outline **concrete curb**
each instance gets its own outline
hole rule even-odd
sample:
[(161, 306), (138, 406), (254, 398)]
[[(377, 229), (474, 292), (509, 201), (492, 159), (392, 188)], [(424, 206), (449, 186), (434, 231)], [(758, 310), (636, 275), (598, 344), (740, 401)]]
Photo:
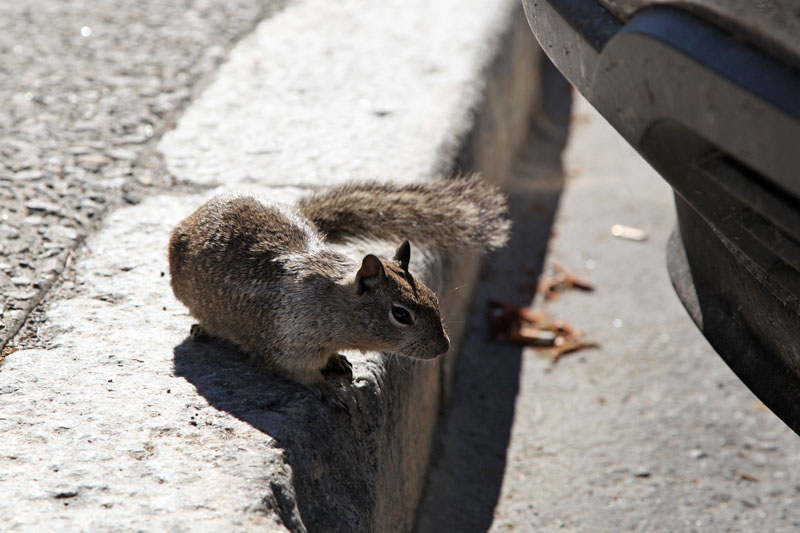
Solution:
[[(400, 181), (454, 170), (481, 171), (489, 181), (503, 182), (538, 101), (538, 52), (517, 2), (389, 2), (376, 6), (362, 0), (352, 0), (335, 5), (300, 0), (258, 27), (236, 47), (215, 80), (159, 145), (172, 174), (208, 190), (193, 195), (160, 195), (111, 214), (73, 269), (78, 296), (54, 300), (47, 310), (54, 348), (20, 351), (7, 358), (0, 376), (5, 453), (0, 458), (0, 527), (10, 530), (165, 530), (271, 529), (298, 531), (403, 531), (411, 528), (424, 477), (439, 406), (451, 379), (455, 350), (439, 362), (426, 364), (372, 354), (353, 354), (357, 408), (352, 421), (329, 410), (298, 386), (255, 373), (239, 356), (220, 347), (184, 341), (191, 320), (169, 291), (164, 246), (171, 227), (208, 197), (228, 188), (246, 189), (290, 203), (306, 190), (354, 178), (389, 176)], [(478, 265), (475, 257), (439, 257), (435, 252), (419, 250), (411, 267), (440, 293), (452, 339), (458, 338)], [(363, 251), (351, 246), (344, 252), (361, 255)]]

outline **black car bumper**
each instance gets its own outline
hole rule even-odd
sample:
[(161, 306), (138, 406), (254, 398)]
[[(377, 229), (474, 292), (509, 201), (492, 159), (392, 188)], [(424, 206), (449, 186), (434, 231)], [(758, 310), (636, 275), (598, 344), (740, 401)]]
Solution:
[(755, 394), (794, 430), (800, 433), (800, 74), (781, 58), (727, 31), (718, 18), (713, 26), (700, 15), (668, 7), (649, 7), (622, 22), (594, 0), (523, 0), (527, 19), (542, 48), (563, 74), (674, 188), (679, 223), (668, 246), (668, 265), (675, 289), (696, 324), (726, 362)]

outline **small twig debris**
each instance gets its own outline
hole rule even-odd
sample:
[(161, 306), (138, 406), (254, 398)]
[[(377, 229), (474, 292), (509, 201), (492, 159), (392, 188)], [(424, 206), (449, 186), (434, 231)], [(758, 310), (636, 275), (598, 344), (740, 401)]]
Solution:
[(558, 298), (565, 289), (577, 289), (585, 291), (594, 291), (594, 286), (584, 279), (575, 275), (559, 264), (554, 263), (553, 268), (554, 274), (551, 276), (543, 276), (540, 280), (539, 284), (537, 288), (537, 292), (543, 295), (546, 300), (553, 300)]
[(553, 320), (545, 314), (502, 302), (489, 301), (490, 333), (495, 338), (503, 339), (542, 350), (555, 362), (566, 354), (573, 353), (583, 349), (600, 347), (598, 344), (584, 341), (582, 333), (574, 329), (568, 322), (561, 320)]

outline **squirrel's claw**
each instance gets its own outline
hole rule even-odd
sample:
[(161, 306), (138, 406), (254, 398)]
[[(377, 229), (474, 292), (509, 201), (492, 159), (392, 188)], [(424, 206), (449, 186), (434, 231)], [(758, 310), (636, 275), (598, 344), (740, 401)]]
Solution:
[(323, 374), (329, 375), (327, 374), (341, 375), (346, 377), (351, 382), (353, 378), (353, 368), (351, 364), (344, 355), (336, 353), (329, 360), (326, 366), (322, 370)]
[(349, 405), (341, 392), (335, 387), (326, 381), (321, 381), (308, 387), (315, 395), (319, 399), (336, 410), (341, 412), (350, 413)]
[(343, 397), (338, 393), (334, 396), (328, 396), (323, 400), (328, 404), (336, 410), (350, 415), (350, 407)]
[(199, 323), (195, 323), (190, 327), (190, 331), (189, 335), (192, 341), (199, 342), (208, 342), (213, 338)]

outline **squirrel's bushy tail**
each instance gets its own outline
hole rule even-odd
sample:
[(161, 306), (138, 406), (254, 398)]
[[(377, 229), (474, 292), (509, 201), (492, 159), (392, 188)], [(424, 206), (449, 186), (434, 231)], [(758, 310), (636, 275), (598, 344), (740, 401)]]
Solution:
[(315, 225), (320, 232), (326, 235), (326, 240), (335, 243), (356, 239), (406, 240), (433, 245), (442, 248), (467, 247), (489, 249), (499, 248), (507, 242), (510, 225), (505, 197), (494, 188), (474, 175), (460, 178), (432, 180), (428, 182), (403, 185), (372, 182), (349, 184), (303, 198), (298, 205), (299, 211)]

